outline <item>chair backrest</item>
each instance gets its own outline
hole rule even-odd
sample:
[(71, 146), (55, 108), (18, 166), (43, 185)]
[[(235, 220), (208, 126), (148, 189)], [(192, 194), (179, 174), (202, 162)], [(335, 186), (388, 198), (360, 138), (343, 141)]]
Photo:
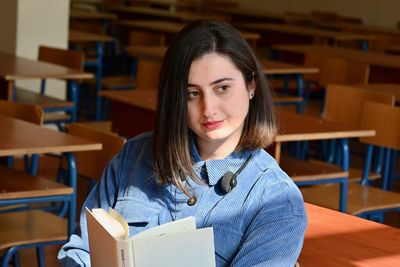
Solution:
[(78, 70), (83, 70), (84, 64), (84, 56), (83, 52), (79, 51), (75, 51), (64, 49), (45, 46), (40, 46), (39, 49), (38, 60), (59, 65)]
[(367, 84), (368, 82), (370, 69), (368, 64), (357, 62), (352, 61), (348, 59), (337, 57), (327, 56), (323, 56), (320, 64), (319, 83), (322, 87), (332, 83), (335, 84)]
[(39, 125), (43, 124), (44, 117), (44, 113), (41, 107), (34, 105), (19, 103), (12, 102), (4, 100), (0, 100), (0, 114), (26, 121), (32, 123)]
[(102, 131), (88, 126), (76, 124), (69, 124), (67, 128), (68, 133), (89, 139), (95, 141), (102, 143), (102, 151), (94, 151), (78, 152), (74, 153), (76, 161), (78, 174), (82, 176), (97, 180), (101, 178), (104, 169), (112, 157), (120, 151), (126, 140), (119, 136), (114, 133)]
[[(313, 52), (307, 52), (304, 57), (304, 60), (303, 65), (307, 67), (315, 67), (319, 69), (321, 68), (321, 67), (323, 56), (322, 54)], [(303, 76), (304, 80), (319, 81), (320, 73), (318, 72), (319, 73), (305, 74)]]
[(386, 147), (397, 150), (400, 150), (400, 108), (384, 104), (379, 103), (367, 102), (364, 106), (363, 113), (361, 121), (361, 127), (368, 129), (375, 129), (377, 135), (370, 137), (366, 137), (360, 138), (360, 141), (366, 143)]
[(160, 46), (165, 44), (165, 35), (144, 31), (135, 30), (129, 32), (128, 42), (128, 46), (141, 46), (143, 45)]
[(324, 119), (338, 122), (356, 126), (360, 126), (363, 109), (364, 104), (368, 101), (390, 105), (394, 105), (395, 101), (394, 95), (362, 89), (354, 86), (340, 85), (328, 85), (327, 88), (325, 102), (325, 109), (323, 115)]
[(159, 75), (161, 68), (161, 62), (156, 60), (139, 59), (136, 76), (136, 89), (156, 89), (158, 88), (159, 80)]
[(71, 30), (79, 31), (83, 32), (99, 34), (106, 34), (106, 33), (104, 25), (96, 23), (91, 23), (79, 21), (70, 21), (69, 28)]

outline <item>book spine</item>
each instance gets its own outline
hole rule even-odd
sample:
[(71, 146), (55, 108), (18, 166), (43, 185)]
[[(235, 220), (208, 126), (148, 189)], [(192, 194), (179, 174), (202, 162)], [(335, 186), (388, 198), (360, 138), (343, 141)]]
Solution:
[(118, 267), (134, 267), (134, 258), (132, 246), (132, 242), (129, 240), (118, 240), (117, 243), (117, 251), (118, 263)]

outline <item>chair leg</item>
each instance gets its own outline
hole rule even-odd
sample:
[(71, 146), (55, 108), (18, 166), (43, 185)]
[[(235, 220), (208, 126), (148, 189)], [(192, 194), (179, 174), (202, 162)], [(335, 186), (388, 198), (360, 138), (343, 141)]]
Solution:
[(14, 267), (18, 267), (20, 266), (20, 262), (19, 251), (17, 251), (13, 254), (12, 259), (13, 257), (13, 265)]
[[(3, 254), (1, 263), (1, 267), (9, 267), (9, 265), (12, 259), (14, 259), (14, 255), (18, 252), (18, 248), (16, 247), (12, 247), (8, 249), (7, 249), (4, 254)], [(18, 258), (17, 262), (18, 260), (18, 264), (19, 263), (19, 259)]]
[(37, 247), (36, 248), (37, 258), (37, 262), (39, 267), (45, 267), (45, 257), (44, 248), (43, 246), (39, 246)]

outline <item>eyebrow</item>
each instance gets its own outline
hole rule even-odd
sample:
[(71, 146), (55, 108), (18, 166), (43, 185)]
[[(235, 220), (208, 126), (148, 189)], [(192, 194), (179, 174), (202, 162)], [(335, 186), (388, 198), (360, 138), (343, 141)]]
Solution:
[[(224, 81), (232, 81), (235, 79), (229, 78), (223, 78), (216, 80), (210, 83), (210, 85), (214, 85), (220, 83)], [(188, 86), (191, 86), (196, 87), (197, 85), (189, 83), (188, 82)]]

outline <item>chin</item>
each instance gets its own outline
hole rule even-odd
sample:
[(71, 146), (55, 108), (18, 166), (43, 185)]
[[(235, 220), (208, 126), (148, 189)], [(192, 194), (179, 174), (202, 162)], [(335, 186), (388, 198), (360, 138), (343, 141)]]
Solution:
[(216, 130), (212, 131), (210, 131), (203, 134), (202, 137), (204, 139), (210, 141), (224, 141), (228, 139), (229, 139), (230, 135), (229, 133), (226, 133), (226, 131)]

